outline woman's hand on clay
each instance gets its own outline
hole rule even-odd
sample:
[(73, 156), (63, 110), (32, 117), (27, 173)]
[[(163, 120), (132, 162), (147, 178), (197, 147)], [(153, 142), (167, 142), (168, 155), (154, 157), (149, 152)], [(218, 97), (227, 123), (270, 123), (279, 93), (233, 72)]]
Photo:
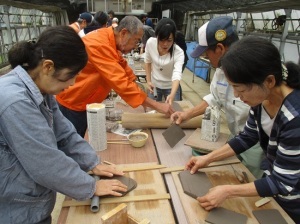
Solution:
[(117, 168), (113, 165), (109, 165), (99, 164), (97, 166), (93, 168), (92, 172), (96, 175), (103, 176), (111, 177), (115, 175), (124, 175), (123, 171), (116, 169)]
[(96, 182), (96, 188), (95, 195), (99, 196), (108, 195), (118, 196), (122, 196), (123, 195), (119, 192), (126, 192), (128, 187), (118, 180), (114, 179), (109, 179), (111, 180), (100, 180)]
[(210, 189), (207, 194), (201, 197), (196, 198), (199, 202), (201, 207), (208, 211), (212, 209), (220, 206), (224, 201), (226, 199), (229, 197), (229, 194), (227, 190), (228, 186), (229, 185), (220, 185)]

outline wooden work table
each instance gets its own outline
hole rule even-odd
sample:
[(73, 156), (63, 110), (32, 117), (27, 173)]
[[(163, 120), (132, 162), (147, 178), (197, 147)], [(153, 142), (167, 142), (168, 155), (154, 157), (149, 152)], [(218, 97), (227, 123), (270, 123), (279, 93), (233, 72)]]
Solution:
[[(208, 213), (198, 203), (198, 201), (184, 193), (178, 176), (178, 170), (173, 172), (164, 173), (166, 183), (167, 184), (178, 223), (183, 224), (197, 223), (204, 224)], [(177, 167), (184, 166), (192, 155), (192, 149), (188, 146), (184, 145), (185, 141), (193, 134), (194, 130), (185, 129), (184, 131), (186, 135), (174, 148), (170, 148), (162, 136), (163, 129), (151, 129), (153, 138), (156, 145), (160, 163), (168, 167)], [(213, 166), (206, 168), (200, 170), (205, 172), (213, 186), (228, 184), (241, 184), (235, 174), (235, 170), (240, 173), (243, 171), (246, 172), (250, 182), (255, 180), (254, 176), (249, 171), (243, 164), (232, 158), (232, 160), (224, 161), (219, 163), (211, 164)], [(255, 197), (239, 197), (225, 200), (221, 207), (246, 215), (248, 218), (247, 224), (257, 224), (259, 223), (253, 215), (252, 210), (269, 209), (277, 209), (288, 223), (294, 223), (291, 219), (277, 203), (271, 197), (271, 202), (259, 208), (255, 207), (255, 202), (261, 199), (261, 198), (257, 196)]]
[[(197, 223), (204, 223), (208, 212), (201, 208), (197, 201), (183, 192), (178, 176), (178, 171), (180, 171), (192, 155), (192, 149), (184, 144), (193, 133), (194, 129), (184, 129), (186, 136), (173, 148), (170, 147), (162, 136), (163, 129), (142, 130), (150, 134), (146, 145), (142, 148), (134, 148), (130, 145), (113, 144), (109, 144), (107, 149), (98, 153), (102, 161), (105, 160), (115, 164), (125, 164), (121, 167), (133, 167), (140, 166), (146, 163), (157, 164), (161, 164), (167, 167), (172, 168), (170, 172), (162, 172), (160, 175), (159, 169), (125, 173), (138, 182), (138, 188), (129, 193), (129, 195), (146, 194), (158, 194), (169, 193), (171, 200), (165, 199), (155, 201), (133, 202), (127, 202), (129, 214), (135, 216), (136, 219), (148, 218), (152, 224), (169, 223), (178, 223), (182, 224)], [(214, 164), (208, 168), (202, 169), (207, 175), (213, 186), (223, 184), (240, 184), (235, 174), (234, 170), (246, 172), (251, 182), (255, 179), (252, 175), (237, 159), (233, 158), (231, 162), (225, 162)], [(104, 213), (117, 206), (118, 202), (111, 204), (101, 204), (100, 209), (101, 213), (97, 214), (90, 212), (90, 206), (66, 207), (62, 209), (59, 218), (58, 223), (62, 224), (65, 223), (101, 223), (100, 217)], [(273, 199), (267, 204), (259, 208), (255, 207), (254, 203), (261, 198), (257, 197), (250, 197), (248, 198), (239, 198), (227, 199), (221, 206), (225, 208), (245, 215), (249, 218), (247, 224), (258, 223), (252, 214), (252, 210), (276, 208), (289, 223), (293, 223), (289, 217)], [(124, 111), (142, 113), (145, 109), (141, 107), (134, 109), (124, 105), (119, 105)], [(112, 133), (108, 133), (108, 139), (122, 139), (123, 137)], [(163, 220), (155, 217), (166, 217)], [(70, 201), (70, 198), (65, 199)]]

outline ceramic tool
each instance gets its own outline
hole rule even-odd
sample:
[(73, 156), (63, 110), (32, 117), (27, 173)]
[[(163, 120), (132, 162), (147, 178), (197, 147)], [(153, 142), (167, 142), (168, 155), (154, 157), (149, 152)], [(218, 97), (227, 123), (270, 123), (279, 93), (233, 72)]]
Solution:
[(153, 89), (153, 93), (155, 100), (157, 97), (157, 90), (155, 86)]

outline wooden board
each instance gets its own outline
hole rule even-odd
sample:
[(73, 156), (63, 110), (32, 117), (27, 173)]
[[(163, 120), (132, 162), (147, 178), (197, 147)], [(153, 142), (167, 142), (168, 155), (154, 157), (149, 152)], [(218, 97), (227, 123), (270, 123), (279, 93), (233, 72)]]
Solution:
[(127, 205), (123, 203), (118, 206), (102, 216), (101, 219), (102, 223), (105, 224), (149, 224), (150, 222), (149, 220), (145, 219), (139, 222), (132, 217), (127, 214)]
[(114, 208), (107, 213), (102, 216), (101, 219), (102, 223), (105, 224), (114, 224), (123, 223), (127, 224), (128, 222), (127, 208), (126, 204), (123, 203)]
[[(153, 142), (152, 135), (149, 129), (145, 130), (142, 131), (145, 132), (149, 135), (147, 142), (144, 146), (140, 148), (136, 148), (130, 145), (114, 144), (108, 144), (108, 148), (106, 150), (102, 151), (97, 151), (97, 153), (100, 157), (102, 161), (106, 160), (111, 162), (115, 164), (126, 164), (141, 163), (154, 162), (158, 162), (157, 154), (155, 150), (155, 147)], [(112, 141), (122, 139), (124, 139), (124, 136), (122, 136), (112, 133), (107, 133), (107, 139), (109, 139)]]
[[(232, 156), (232, 157), (227, 158), (223, 160), (213, 162), (208, 165), (208, 167), (210, 167), (226, 165), (239, 163), (241, 162), (236, 156)], [(177, 167), (172, 167), (162, 168), (160, 169), (160, 173), (164, 174), (165, 173), (169, 173), (179, 171), (183, 171), (185, 167), (186, 166), (175, 166)]]
[[(168, 128), (171, 124), (172, 123), (169, 117), (167, 117), (163, 114), (159, 113), (124, 113), (122, 116), (122, 126), (125, 128), (132, 129), (136, 129), (140, 128), (144, 129), (151, 128)], [(201, 127), (202, 117), (202, 115), (193, 118), (187, 121), (180, 124), (181, 129), (182, 128), (197, 128)], [(180, 105), (183, 110), (184, 111), (189, 109), (193, 107), (193, 105), (188, 101), (178, 101), (177, 103)]]
[[(184, 142), (191, 136), (195, 129), (183, 129), (186, 135), (178, 144), (171, 148), (165, 140), (162, 135), (163, 129), (151, 129), (151, 130), (155, 144), (157, 147), (157, 152), (160, 158), (161, 164), (165, 165), (171, 168), (178, 167), (174, 169), (179, 169), (181, 165), (183, 171), (184, 166), (192, 156), (192, 149), (188, 146), (184, 145)], [(195, 219), (193, 222), (188, 222), (181, 202), (176, 189), (171, 173), (165, 173), (164, 175), (170, 194), (171, 194), (173, 206), (177, 217), (178, 223), (182, 224), (186, 224), (195, 223)], [(236, 157), (229, 159), (228, 163), (241, 163)], [(214, 165), (221, 165), (221, 161), (214, 163)], [(225, 161), (222, 162), (225, 163)]]
[[(289, 223), (294, 223), (291, 219), (277, 203), (272, 198), (270, 203), (264, 205), (259, 208), (255, 207), (255, 202), (261, 198), (257, 196), (255, 197), (241, 197), (226, 199), (221, 207), (223, 207), (229, 210), (246, 215), (248, 217), (247, 224), (257, 224), (259, 223), (256, 219), (252, 213), (253, 210), (272, 209), (277, 209), (280, 213), (285, 219)], [(213, 186), (228, 184), (240, 184), (234, 172), (234, 169), (240, 172), (245, 171), (248, 176), (250, 181), (253, 181), (255, 179), (251, 173), (241, 164), (235, 164), (231, 165), (227, 165), (202, 169), (200, 170), (205, 171)], [(189, 196), (184, 193), (178, 176), (178, 172), (173, 172), (172, 175), (178, 193), (185, 213), (189, 223), (195, 223), (195, 219), (200, 223), (204, 223), (205, 220), (208, 214), (199, 204), (198, 201)], [(235, 223), (233, 219), (232, 223)]]
[(208, 153), (214, 150), (219, 148), (225, 144), (227, 142), (229, 135), (221, 132), (219, 137), (217, 141), (216, 142), (212, 142), (201, 139), (201, 129), (199, 128), (197, 128), (194, 132), (187, 140), (184, 144), (189, 146), (198, 151), (202, 153)]
[[(138, 220), (148, 219), (153, 223), (175, 223), (175, 221), (169, 199), (164, 199), (160, 200), (143, 201), (135, 202), (126, 202), (128, 214)], [(130, 196), (137, 196), (157, 194), (167, 194), (163, 179), (158, 169), (155, 170), (151, 170), (133, 171), (125, 174), (137, 181), (138, 187), (126, 195)], [(59, 218), (59, 223), (66, 223), (79, 224), (83, 223), (94, 224), (101, 224), (101, 217), (108, 212), (122, 203), (113, 203), (111, 204), (101, 204), (99, 213), (92, 213), (90, 210), (90, 206), (82, 206), (70, 207), (67, 213), (62, 212)], [(127, 165), (123, 165), (120, 167), (133, 167), (137, 164), (129, 164)], [(141, 164), (137, 165), (141, 167)]]

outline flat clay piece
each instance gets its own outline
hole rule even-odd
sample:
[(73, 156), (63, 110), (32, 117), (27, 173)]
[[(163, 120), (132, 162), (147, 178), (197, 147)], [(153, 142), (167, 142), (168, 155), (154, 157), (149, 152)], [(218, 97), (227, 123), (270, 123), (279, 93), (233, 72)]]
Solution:
[(171, 148), (173, 148), (185, 135), (185, 134), (180, 126), (174, 123), (169, 127), (169, 128), (165, 130), (162, 134), (165, 139)]
[[(127, 191), (125, 192), (118, 192), (122, 194), (122, 196), (126, 195), (127, 193), (131, 191), (137, 187), (137, 182), (131, 178), (124, 176), (116, 176), (118, 175), (111, 177), (100, 177), (100, 180), (107, 179), (114, 179), (118, 180), (127, 186)], [(115, 197), (113, 196), (103, 196), (106, 197)]]
[(197, 172), (191, 175), (189, 170), (186, 170), (181, 172), (178, 175), (184, 191), (184, 193), (190, 196), (195, 199), (198, 197), (205, 195), (212, 186), (212, 185), (206, 174), (203, 172)]
[[(214, 209), (209, 212), (207, 217), (205, 221), (212, 224), (231, 224), (235, 223), (242, 224), (246, 224), (248, 219), (247, 216), (244, 215), (230, 210), (225, 209), (225, 208), (220, 207)], [(271, 224), (270, 222), (269, 224)]]
[(179, 105), (180, 104), (174, 101), (172, 104), (172, 108), (176, 111), (183, 111), (182, 107)]
[(262, 210), (256, 210), (252, 212), (253, 214), (256, 218), (260, 224), (287, 224), (287, 223), (278, 210), (274, 209), (266, 209)]

